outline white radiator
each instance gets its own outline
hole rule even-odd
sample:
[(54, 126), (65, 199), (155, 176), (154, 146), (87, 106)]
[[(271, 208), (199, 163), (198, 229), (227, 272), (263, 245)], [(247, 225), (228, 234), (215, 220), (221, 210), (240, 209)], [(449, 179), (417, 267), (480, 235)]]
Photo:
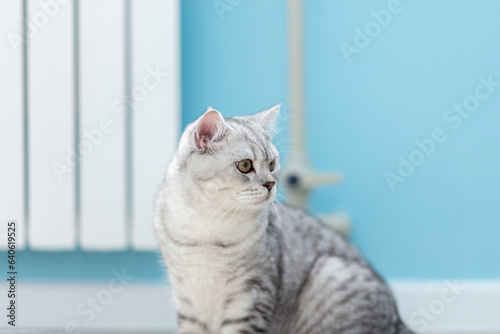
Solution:
[(154, 197), (176, 143), (180, 125), (179, 34), (179, 4), (175, 0), (2, 0), (0, 4), (0, 235), (3, 239), (0, 245), (4, 249), (8, 221), (17, 221), (17, 247), (38, 250), (122, 250), (129, 249), (146, 250), (155, 248), (152, 225)]

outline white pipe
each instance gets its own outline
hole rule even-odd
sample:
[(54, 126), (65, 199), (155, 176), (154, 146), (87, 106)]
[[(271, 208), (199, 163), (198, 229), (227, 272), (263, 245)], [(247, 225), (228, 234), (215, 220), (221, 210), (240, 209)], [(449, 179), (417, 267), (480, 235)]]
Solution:
[[(291, 151), (286, 169), (283, 173), (283, 177), (286, 187), (288, 202), (296, 206), (306, 209), (310, 191), (314, 188), (323, 184), (336, 183), (341, 181), (342, 177), (339, 173), (334, 172), (320, 173), (312, 169), (310, 166), (306, 151), (305, 138), (306, 138), (305, 129), (306, 119), (305, 115), (304, 92), (304, 84), (303, 27), (302, 21), (303, 11), (303, 0), (289, 0), (289, 34), (290, 88), (291, 138)], [(323, 221), (340, 232), (345, 235), (350, 231), (350, 221), (348, 216), (344, 214), (331, 214), (322, 218)]]
[(303, 35), (302, 12), (302, 0), (289, 0), (289, 45), (290, 101), (290, 108), (292, 117), (291, 122), (291, 146), (293, 154), (290, 158), (300, 159), (301, 161), (306, 162), (304, 139), (305, 135), (304, 98), (303, 99), (304, 89), (303, 84), (304, 80), (303, 69)]

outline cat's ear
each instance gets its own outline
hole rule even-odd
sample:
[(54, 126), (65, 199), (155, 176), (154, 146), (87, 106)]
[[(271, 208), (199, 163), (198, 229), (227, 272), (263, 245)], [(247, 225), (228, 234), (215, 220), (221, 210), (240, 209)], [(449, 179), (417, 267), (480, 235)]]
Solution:
[(212, 142), (216, 142), (223, 138), (229, 128), (225, 122), (220, 112), (210, 107), (209, 106), (207, 110), (197, 121), (195, 135), (195, 142), (198, 149), (203, 149)]
[(258, 113), (252, 116), (254, 120), (262, 126), (271, 136), (274, 134), (275, 130), (275, 126), (277, 118), (281, 105), (281, 103), (280, 103), (268, 109)]

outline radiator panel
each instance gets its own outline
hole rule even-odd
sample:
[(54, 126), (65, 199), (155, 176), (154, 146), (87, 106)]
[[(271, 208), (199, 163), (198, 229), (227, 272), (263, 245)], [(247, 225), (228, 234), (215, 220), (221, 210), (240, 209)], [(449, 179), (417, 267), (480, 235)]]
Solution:
[(180, 121), (177, 110), (179, 110), (179, 72), (178, 67), (179, 61), (177, 53), (172, 54), (172, 50), (176, 50), (179, 43), (178, 38), (178, 23), (179, 10), (176, 1), (151, 0), (147, 2), (136, 0), (132, 2), (133, 52), (132, 58), (133, 66), (133, 94), (134, 98), (132, 142), (133, 169), (133, 219), (132, 223), (133, 233), (132, 243), (134, 248), (140, 250), (155, 249), (156, 245), (152, 230), (154, 201), (160, 182), (163, 178), (168, 163), (172, 156), (178, 137), (178, 125)]
[(88, 147), (88, 154), (81, 154), (81, 243), (82, 249), (97, 250), (124, 250), (127, 245), (127, 238), (125, 208), (126, 193), (125, 156), (125, 123), (126, 113), (123, 108), (125, 92), (124, 33), (124, 0), (86, 0), (80, 2), (80, 52), (81, 122), (80, 135), (81, 147)]
[[(29, 228), (30, 245), (33, 249), (56, 250), (73, 250), (76, 244), (75, 235), (75, 211), (74, 164), (70, 163), (74, 160), (74, 134), (73, 67), (73, 39), (72, 4), (60, 6), (58, 14), (50, 17), (37, 0), (28, 0), (28, 20), (35, 26), (39, 22), (38, 29), (28, 30), (28, 91), (28, 103), (29, 125), (28, 129), (29, 147)], [(48, 18), (46, 25), (42, 24), (44, 18)]]
[(0, 10), (0, 37), (0, 50), (2, 57), (0, 64), (0, 177), (0, 249), (7, 249), (7, 222), (14, 219), (17, 223), (16, 240), (18, 248), (23, 248), (25, 244), (24, 191), (23, 175), (24, 177), (23, 124), (22, 51), (22, 32), (21, 25), (22, 11), (21, 2), (17, 0), (2, 1), (2, 10)]

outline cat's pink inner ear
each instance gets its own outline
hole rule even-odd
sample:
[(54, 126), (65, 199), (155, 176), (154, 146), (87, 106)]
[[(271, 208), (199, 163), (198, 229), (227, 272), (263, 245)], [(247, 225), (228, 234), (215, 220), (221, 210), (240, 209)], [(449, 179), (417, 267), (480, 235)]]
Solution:
[(196, 146), (200, 149), (204, 148), (208, 143), (217, 139), (221, 135), (223, 131), (222, 127), (224, 122), (222, 116), (218, 111), (214, 109), (210, 109), (204, 114), (199, 122), (196, 132), (195, 136)]

